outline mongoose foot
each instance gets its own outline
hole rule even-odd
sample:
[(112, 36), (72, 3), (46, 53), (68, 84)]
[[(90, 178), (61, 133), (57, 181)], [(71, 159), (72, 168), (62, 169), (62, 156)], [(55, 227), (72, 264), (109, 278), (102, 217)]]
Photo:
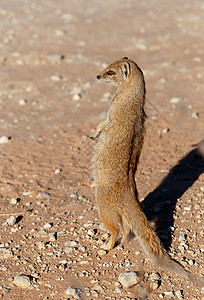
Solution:
[(100, 248), (103, 250), (109, 251), (114, 248), (115, 242), (113, 244), (113, 240), (111, 238), (107, 244), (103, 244)]

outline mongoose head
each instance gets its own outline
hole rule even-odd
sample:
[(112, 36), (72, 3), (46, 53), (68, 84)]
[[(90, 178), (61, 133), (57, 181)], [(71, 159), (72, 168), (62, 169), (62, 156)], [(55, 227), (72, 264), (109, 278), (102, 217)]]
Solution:
[(141, 70), (134, 61), (131, 60), (126, 57), (122, 58), (122, 59), (115, 62), (111, 64), (102, 71), (96, 78), (104, 82), (111, 83), (117, 86), (119, 86), (131, 83), (136, 83), (135, 81), (143, 85), (144, 83), (144, 79), (143, 74)]

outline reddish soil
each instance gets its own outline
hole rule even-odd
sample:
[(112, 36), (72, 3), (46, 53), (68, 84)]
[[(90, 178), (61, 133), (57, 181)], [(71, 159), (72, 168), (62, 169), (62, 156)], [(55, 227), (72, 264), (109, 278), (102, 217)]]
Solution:
[[(0, 258), (0, 294), (3, 299), (156, 299), (203, 299), (201, 289), (169, 272), (158, 269), (152, 265), (139, 248), (135, 238), (122, 249), (117, 247), (104, 256), (100, 254), (100, 246), (108, 236), (101, 225), (95, 204), (90, 163), (95, 142), (89, 139), (99, 122), (104, 119), (111, 99), (115, 91), (114, 87), (98, 82), (95, 77), (106, 65), (124, 56), (134, 59), (144, 72), (147, 90), (146, 112), (148, 116), (146, 137), (136, 177), (140, 198), (149, 219), (156, 221), (158, 233), (171, 255), (195, 274), (204, 275), (203, 261), (204, 245), (203, 241), (204, 185), (203, 143), (196, 145), (203, 140), (204, 124), (204, 83), (203, 53), (204, 39), (204, 5), (202, 0), (158, 1), (124, 1), (120, 0), (100, 1), (87, 0), (51, 1), (7, 0), (0, 3), (0, 110), (0, 138), (6, 136), (9, 142), (0, 144)], [(118, 282), (118, 277), (121, 272), (139, 270), (146, 272), (144, 281), (129, 289), (122, 288)], [(22, 274), (29, 276), (31, 286), (22, 288), (14, 284), (14, 277)], [(161, 277), (158, 289), (151, 289), (151, 273), (159, 272)], [(66, 289), (75, 288), (78, 294), (74, 296), (66, 295)], [(15, 224), (9, 225), (11, 216), (16, 217)]]

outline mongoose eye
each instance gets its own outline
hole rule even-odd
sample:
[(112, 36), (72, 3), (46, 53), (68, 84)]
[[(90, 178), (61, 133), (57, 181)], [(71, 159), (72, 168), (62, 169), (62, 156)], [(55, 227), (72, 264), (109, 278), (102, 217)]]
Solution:
[(115, 72), (111, 70), (107, 72), (107, 75), (114, 75), (115, 73)]

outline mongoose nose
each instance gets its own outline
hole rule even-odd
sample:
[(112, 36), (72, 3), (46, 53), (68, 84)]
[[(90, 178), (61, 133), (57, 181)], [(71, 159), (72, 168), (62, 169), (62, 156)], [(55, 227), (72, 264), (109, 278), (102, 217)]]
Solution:
[(99, 75), (97, 75), (97, 79), (100, 79), (102, 77)]

